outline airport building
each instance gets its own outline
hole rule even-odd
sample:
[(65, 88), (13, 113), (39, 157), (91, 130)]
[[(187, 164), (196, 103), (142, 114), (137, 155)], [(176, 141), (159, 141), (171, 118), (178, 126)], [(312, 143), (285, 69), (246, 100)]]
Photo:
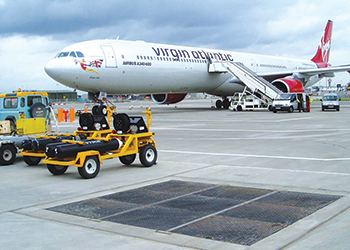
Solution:
[(47, 90), (46, 92), (48, 93), (50, 102), (63, 102), (74, 101), (78, 101), (78, 97), (77, 92), (66, 90)]

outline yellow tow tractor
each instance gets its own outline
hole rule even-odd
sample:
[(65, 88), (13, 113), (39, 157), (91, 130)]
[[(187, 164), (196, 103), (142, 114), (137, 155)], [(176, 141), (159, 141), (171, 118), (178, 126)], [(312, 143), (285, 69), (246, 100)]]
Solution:
[[(149, 132), (152, 124), (151, 110), (148, 108), (142, 113), (146, 115), (146, 125), (142, 116), (131, 117), (123, 113), (115, 114), (115, 107), (111, 105), (102, 105), (93, 109), (94, 114), (88, 113), (81, 114), (79, 120), (80, 128), (72, 134), (59, 134), (55, 136), (50, 136), (38, 138), (37, 139), (39, 145), (42, 138), (42, 145), (46, 144), (44, 151), (42, 147), (24, 149), (21, 153), (22, 156), (32, 158), (34, 163), (36, 163), (35, 159), (45, 157), (42, 163), (47, 164), (48, 170), (54, 175), (61, 175), (65, 173), (68, 167), (73, 165), (78, 168), (78, 172), (84, 179), (95, 178), (98, 174), (103, 160), (110, 159), (118, 157), (122, 164), (129, 165), (133, 163), (138, 152), (141, 164), (146, 167), (156, 164), (157, 158), (156, 144), (152, 137), (155, 133)], [(110, 123), (113, 123), (114, 129), (110, 129)], [(96, 115), (96, 110), (100, 111)], [(44, 144), (51, 140), (52, 142)]]

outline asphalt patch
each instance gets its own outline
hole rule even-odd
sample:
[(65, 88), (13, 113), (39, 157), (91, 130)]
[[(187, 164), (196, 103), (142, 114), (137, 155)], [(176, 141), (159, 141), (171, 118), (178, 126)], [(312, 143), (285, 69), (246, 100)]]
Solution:
[(135, 189), (68, 204), (48, 208), (48, 210), (87, 218), (100, 220), (180, 234), (249, 246), (264, 238), (269, 236), (341, 198), (341, 196), (271, 190), (191, 182), (172, 180)]

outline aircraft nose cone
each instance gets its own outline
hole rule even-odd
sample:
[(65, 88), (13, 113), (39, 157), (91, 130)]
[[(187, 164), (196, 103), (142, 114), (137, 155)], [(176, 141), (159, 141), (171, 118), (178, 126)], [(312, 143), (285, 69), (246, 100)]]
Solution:
[(60, 74), (60, 69), (56, 63), (55, 60), (52, 60), (48, 62), (44, 68), (45, 71), (47, 75), (56, 80), (59, 78)]

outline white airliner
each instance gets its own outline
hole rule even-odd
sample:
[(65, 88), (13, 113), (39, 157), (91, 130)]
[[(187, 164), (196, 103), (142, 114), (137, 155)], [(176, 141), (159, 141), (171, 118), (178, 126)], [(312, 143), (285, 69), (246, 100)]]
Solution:
[(246, 84), (227, 71), (217, 72), (209, 71), (211, 62), (240, 62), (284, 92), (304, 92), (304, 87), (309, 87), (325, 77), (333, 77), (335, 72), (350, 71), (350, 65), (333, 67), (328, 63), (330, 50), (332, 27), (332, 21), (328, 21), (319, 46), (315, 55), (311, 60), (299, 60), (262, 55), (171, 45), (148, 43), (140, 41), (105, 40), (95, 40), (78, 43), (66, 47), (52, 60), (46, 65), (45, 70), (50, 77), (62, 84), (72, 88), (88, 92), (93, 95), (100, 92), (105, 92), (109, 94), (150, 94), (155, 102), (161, 104), (170, 104), (182, 101), (188, 93), (202, 92), (222, 97), (225, 101), (236, 92), (242, 92)]

